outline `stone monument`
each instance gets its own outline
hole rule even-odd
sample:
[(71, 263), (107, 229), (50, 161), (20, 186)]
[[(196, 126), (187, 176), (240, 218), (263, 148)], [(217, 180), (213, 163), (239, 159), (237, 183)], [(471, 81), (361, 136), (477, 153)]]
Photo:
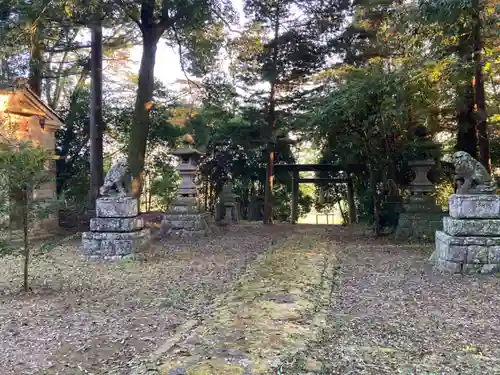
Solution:
[(417, 160), (408, 163), (414, 176), (409, 185), (410, 196), (408, 200), (404, 205), (404, 209), (400, 216), (398, 226), (394, 236), (397, 238), (413, 238), (423, 240), (433, 240), (436, 230), (440, 230), (442, 219), (444, 215), (442, 211), (438, 206), (434, 197), (435, 187), (428, 177), (430, 171), (436, 164), (435, 158), (437, 150), (435, 143), (429, 138), (426, 128), (422, 126), (418, 128), (415, 133), (416, 139), (414, 143), (415, 152)]
[(96, 217), (90, 220), (90, 231), (82, 234), (83, 251), (85, 255), (91, 258), (100, 259), (118, 259), (132, 257), (148, 243), (150, 238), (150, 230), (145, 228), (143, 220), (138, 217), (138, 199), (128, 196), (124, 181), (129, 174), (128, 164), (124, 161), (120, 161), (111, 167), (105, 178), (104, 183), (100, 190), (101, 197), (96, 200)]
[(197, 170), (196, 159), (202, 154), (193, 147), (194, 141), (192, 136), (186, 135), (183, 140), (183, 147), (171, 153), (180, 159), (177, 169), (181, 177), (181, 182), (178, 191), (177, 196), (172, 203), (171, 209), (164, 216), (162, 226), (162, 232), (174, 234), (181, 236), (204, 235), (211, 233), (210, 216), (208, 212), (202, 212), (199, 207), (198, 196), (198, 188), (194, 180)]
[(457, 273), (487, 273), (500, 271), (500, 196), (495, 194), (495, 183), (484, 167), (466, 152), (460, 151), (452, 156), (455, 167), (457, 192), (449, 198), (449, 216), (443, 219), (443, 231), (437, 231), (435, 240), (436, 248), (430, 259), (437, 269)]
[(239, 218), (236, 198), (237, 200), (238, 196), (232, 192), (232, 183), (228, 182), (224, 187), (219, 197), (219, 202), (217, 206), (217, 220), (223, 225), (229, 225), (234, 222), (235, 223), (239, 223)]

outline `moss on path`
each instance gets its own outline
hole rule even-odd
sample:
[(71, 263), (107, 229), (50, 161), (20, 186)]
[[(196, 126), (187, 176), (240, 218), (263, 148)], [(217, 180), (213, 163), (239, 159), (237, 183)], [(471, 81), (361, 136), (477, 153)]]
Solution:
[(178, 342), (173, 343), (167, 340), (164, 353), (159, 353), (162, 364), (157, 371), (165, 375), (181, 374), (192, 375), (235, 375), (275, 373), (281, 358), (285, 358), (304, 348), (305, 344), (322, 326), (325, 320), (335, 253), (326, 236), (326, 232), (332, 228), (319, 227), (295, 226), (291, 235), (280, 241), (257, 259), (241, 277), (234, 284), (231, 291), (219, 297), (214, 303), (211, 314), (203, 319), (198, 326), (191, 325), (187, 331), (178, 334)]

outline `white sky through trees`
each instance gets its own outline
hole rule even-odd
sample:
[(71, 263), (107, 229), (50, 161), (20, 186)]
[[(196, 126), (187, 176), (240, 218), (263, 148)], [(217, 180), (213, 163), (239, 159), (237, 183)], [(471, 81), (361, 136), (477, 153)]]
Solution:
[[(185, 76), (180, 66), (179, 57), (177, 50), (170, 47), (160, 40), (157, 50), (155, 68), (155, 77), (161, 81), (166, 85), (171, 84), (180, 79), (185, 79)], [(137, 74), (139, 70), (139, 64), (142, 53), (142, 46), (137, 46), (132, 48), (130, 55), (131, 61), (129, 65), (131, 71)], [(243, 21), (243, 0), (232, 0), (234, 6), (240, 15), (240, 25)]]

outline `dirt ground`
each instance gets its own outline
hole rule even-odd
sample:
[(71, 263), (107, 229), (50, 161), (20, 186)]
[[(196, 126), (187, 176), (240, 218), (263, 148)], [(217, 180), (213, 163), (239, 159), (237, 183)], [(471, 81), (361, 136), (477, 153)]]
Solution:
[(31, 265), (32, 292), (25, 294), (19, 292), (21, 285), (21, 258), (3, 257), (0, 261), (0, 375), (59, 374), (63, 375), (96, 374), (125, 374), (134, 358), (152, 352), (177, 327), (190, 318), (202, 315), (215, 297), (230, 288), (232, 282), (257, 256), (263, 252), (284, 233), (284, 227), (276, 226), (269, 228), (253, 225), (241, 225), (209, 238), (175, 240), (171, 238), (163, 240), (153, 248), (152, 259), (145, 261), (124, 261), (112, 263), (88, 262), (81, 258), (78, 251), (79, 241), (60, 246), (42, 257), (34, 258)]
[[(151, 366), (147, 366), (148, 371), (139, 371), (140, 375), (160, 374), (165, 375), (235, 375), (268, 374), (273, 373), (281, 357), (293, 355), (302, 348), (311, 337), (315, 337), (325, 319), (331, 282), (335, 255), (328, 240), (328, 233), (332, 227), (302, 226), (294, 226), (288, 234), (256, 259), (234, 283), (231, 290), (217, 298), (211, 311), (196, 328), (187, 330), (181, 339), (174, 342), (170, 341), (168, 347), (160, 356), (163, 365), (151, 372)], [(153, 359), (152, 363), (159, 362)]]
[(288, 364), (281, 369), (281, 374), (297, 374), (302, 373), (351, 375), (358, 374), (397, 375), (435, 375), (456, 374), (485, 375), (500, 374), (500, 315), (498, 311), (500, 304), (500, 280), (495, 276), (475, 276), (445, 275), (434, 272), (426, 263), (433, 246), (392, 244), (387, 240), (379, 240), (352, 229), (342, 229), (331, 233), (332, 242), (338, 243), (342, 249), (338, 256), (337, 275), (333, 283), (330, 305), (330, 313), (325, 330), (300, 356), (290, 358)]
[[(32, 267), (32, 293), (21, 294), (20, 258), (2, 258), (0, 264), (0, 375), (22, 374), (107, 375), (127, 374), (135, 359), (153, 352), (186, 321), (210, 314), (213, 302), (222, 295), (234, 293), (234, 284), (254, 260), (280, 238), (289, 238), (290, 226), (261, 227), (241, 225), (218, 236), (196, 240), (167, 240), (155, 248), (152, 259), (143, 262), (89, 263), (79, 258), (75, 244), (61, 246), (45, 257), (35, 258)], [(386, 238), (380, 241), (361, 229), (330, 226), (327, 231), (335, 271), (331, 280), (331, 292), (326, 304), (328, 311), (323, 330), (308, 338), (300, 352), (283, 357), (273, 374), (366, 375), (481, 375), (500, 374), (500, 316), (497, 311), (500, 304), (499, 279), (495, 276), (466, 276), (437, 274), (426, 264), (433, 245), (392, 243)], [(314, 236), (314, 230), (307, 230), (302, 236)]]

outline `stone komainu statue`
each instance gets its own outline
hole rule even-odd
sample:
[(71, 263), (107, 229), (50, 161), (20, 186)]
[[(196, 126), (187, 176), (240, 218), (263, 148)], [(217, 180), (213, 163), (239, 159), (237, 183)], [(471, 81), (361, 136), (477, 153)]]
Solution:
[(496, 189), (496, 184), (483, 165), (466, 152), (462, 151), (458, 151), (453, 156), (453, 163), (455, 167), (456, 194), (493, 194)]
[(127, 176), (129, 176), (129, 167), (127, 161), (121, 160), (114, 164), (113, 164), (105, 177), (103, 186), (100, 189), (100, 194), (103, 196), (122, 196), (122, 197), (127, 195), (126, 180)]

